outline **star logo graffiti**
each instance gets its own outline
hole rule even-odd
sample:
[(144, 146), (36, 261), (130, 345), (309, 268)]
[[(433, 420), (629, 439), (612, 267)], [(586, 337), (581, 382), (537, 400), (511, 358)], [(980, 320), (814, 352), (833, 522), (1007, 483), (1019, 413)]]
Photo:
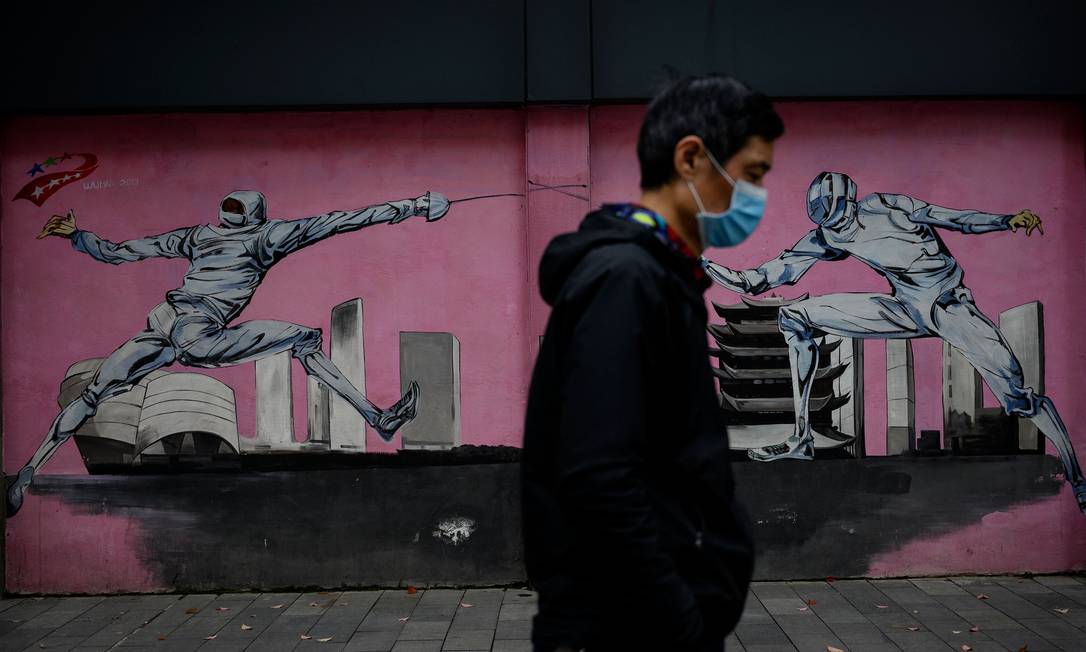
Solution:
[[(98, 159), (95, 154), (87, 153), (72, 154), (65, 151), (61, 156), (49, 156), (40, 162), (35, 162), (27, 172), (32, 180), (25, 184), (15, 195), (13, 200), (24, 199), (31, 202), (40, 207), (54, 194), (65, 186), (91, 174), (98, 167)], [(78, 158), (83, 160), (81, 164), (61, 170), (46, 172), (45, 167), (54, 168), (67, 161)]]

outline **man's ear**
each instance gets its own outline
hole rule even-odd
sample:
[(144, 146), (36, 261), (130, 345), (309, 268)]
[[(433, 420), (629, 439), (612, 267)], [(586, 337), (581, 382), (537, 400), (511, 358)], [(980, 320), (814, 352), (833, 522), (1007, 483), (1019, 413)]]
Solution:
[(676, 175), (681, 179), (690, 180), (696, 176), (697, 168), (704, 149), (704, 143), (699, 136), (690, 135), (682, 138), (675, 146), (673, 163)]

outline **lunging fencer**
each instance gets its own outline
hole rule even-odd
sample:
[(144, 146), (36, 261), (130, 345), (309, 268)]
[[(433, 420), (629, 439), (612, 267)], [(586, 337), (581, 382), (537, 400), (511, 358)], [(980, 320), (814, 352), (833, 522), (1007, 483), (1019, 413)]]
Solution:
[(420, 388), (413, 382), (405, 395), (389, 409), (383, 411), (368, 400), (321, 351), (321, 330), (285, 322), (258, 319), (230, 325), (247, 305), (269, 269), (287, 255), (330, 236), (380, 224), (396, 224), (413, 216), (424, 216), (428, 222), (443, 218), (450, 206), (445, 196), (430, 192), (418, 198), (387, 202), (352, 211), (335, 211), (322, 215), (292, 220), (267, 220), (265, 196), (254, 190), (232, 192), (219, 204), (220, 225), (196, 225), (145, 238), (113, 243), (76, 227), (74, 214), (52, 217), (39, 235), (70, 238), (74, 249), (104, 263), (119, 264), (155, 257), (188, 259), (190, 264), (180, 288), (168, 292), (165, 301), (150, 312), (146, 328), (111, 354), (101, 365), (89, 386), (57, 415), (38, 450), (7, 486), (7, 515), (17, 513), (35, 474), (87, 419), (94, 415), (102, 402), (129, 390), (150, 372), (177, 362), (187, 366), (209, 368), (237, 365), (289, 350), (307, 371), (350, 403), (386, 442), (415, 415)]
[(1029, 418), (1055, 446), (1081, 509), (1086, 513), (1086, 484), (1065, 426), (1051, 401), (1025, 385), (1021, 366), (996, 325), (976, 307), (969, 289), (963, 284), (963, 272), (936, 231), (937, 227), (972, 234), (1021, 229), (1043, 233), (1039, 217), (1027, 209), (1011, 216), (944, 208), (901, 194), (873, 193), (857, 201), (857, 186), (847, 174), (824, 171), (809, 185), (807, 211), (816, 226), (789, 249), (757, 268), (737, 271), (704, 260), (705, 269), (715, 282), (738, 293), (759, 294), (781, 285), (796, 283), (816, 262), (856, 257), (889, 281), (892, 293), (847, 293), (816, 296), (780, 308), (778, 325), (789, 347), (796, 422), (794, 433), (784, 442), (748, 452), (754, 460), (813, 459), (814, 449), (809, 417), (809, 400), (819, 360), (816, 337), (824, 333), (853, 338), (892, 339), (937, 336), (959, 350), (982, 376), (1008, 414)]

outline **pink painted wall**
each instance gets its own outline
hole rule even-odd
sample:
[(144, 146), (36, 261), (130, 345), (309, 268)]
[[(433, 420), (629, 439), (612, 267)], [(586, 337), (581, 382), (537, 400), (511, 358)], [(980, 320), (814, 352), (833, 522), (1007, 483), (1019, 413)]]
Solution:
[[(1068, 424), (1081, 461), (1086, 459), (1086, 405), (1078, 393), (1086, 384), (1086, 347), (1080, 338), (1086, 318), (1086, 264), (1086, 229), (1081, 218), (1086, 199), (1082, 111), (1073, 103), (1013, 102), (783, 102), (777, 104), (787, 127), (785, 137), (776, 145), (774, 169), (765, 182), (770, 194), (766, 216), (755, 236), (735, 249), (707, 252), (712, 260), (737, 269), (756, 266), (778, 254), (812, 227), (805, 210), (805, 193), (811, 179), (822, 169), (849, 172), (862, 194), (878, 191), (908, 194), (941, 205), (1008, 213), (1029, 207), (1044, 220), (1045, 236), (1004, 233), (974, 236), (943, 231), (944, 242), (960, 262), (979, 307), (998, 322), (999, 312), (1032, 300), (1042, 301), (1045, 313), (1046, 389)], [(1086, 568), (1086, 526), (1066, 484), (1059, 498), (986, 517), (983, 523), (933, 541), (919, 542), (872, 562), (871, 574), (1044, 571)], [(595, 108), (591, 121), (593, 202), (621, 201), (634, 195), (639, 177), (634, 147), (643, 109), (637, 105)], [(797, 285), (776, 290), (781, 297), (854, 291), (887, 291), (886, 282), (857, 260), (817, 264)], [(916, 429), (942, 429), (941, 342), (928, 339), (914, 341), (916, 392)], [(885, 344), (875, 341), (865, 346), (865, 417), (867, 454), (886, 454)], [(1030, 538), (1031, 552), (1023, 556), (1014, 544), (1044, 523), (1044, 539)], [(738, 296), (719, 287), (707, 293), (711, 301), (736, 304)], [(998, 406), (988, 392), (986, 406)], [(1001, 545), (980, 543), (995, 538)]]
[[(47, 216), (74, 207), (81, 226), (116, 241), (216, 219), (218, 200), (235, 187), (264, 190), (272, 217), (295, 217), (420, 194), (429, 188), (455, 197), (530, 190), (530, 183), (591, 185), (568, 189), (587, 201), (548, 191), (454, 206), (447, 219), (430, 225), (418, 220), (339, 236), (289, 257), (270, 273), (243, 318), (277, 318), (328, 329), (330, 307), (358, 295), (365, 303), (367, 390), (378, 404), (390, 404), (398, 394), (398, 332), (407, 330), (452, 331), (461, 340), (463, 443), (518, 445), (531, 362), (548, 313), (535, 288), (538, 257), (553, 234), (573, 228), (590, 205), (636, 198), (638, 177), (634, 147), (642, 106), (559, 108), (25, 118), (9, 120), (0, 133), (0, 188), (4, 449), (5, 470), (13, 473), (32, 452), (55, 414), (58, 384), (72, 361), (106, 354), (142, 327), (147, 312), (178, 284), (185, 262), (158, 260), (113, 267), (77, 254), (61, 239), (34, 240)], [(754, 239), (734, 250), (710, 252), (717, 261), (738, 268), (759, 264), (791, 244), (811, 226), (804, 213), (804, 192), (811, 177), (824, 168), (852, 173), (862, 191), (904, 192), (936, 203), (1006, 212), (1030, 207), (1045, 220), (1046, 236), (945, 234), (946, 243), (962, 263), (979, 306), (991, 316), (1030, 299), (1045, 305), (1048, 392), (1073, 427), (1086, 419), (1075, 389), (1086, 385), (1086, 349), (1075, 336), (1086, 321), (1086, 304), (1077, 298), (1086, 286), (1086, 233), (1079, 214), (1086, 201), (1081, 111), (1074, 104), (1016, 102), (780, 102), (787, 128), (769, 181), (769, 213)], [(57, 501), (31, 496), (23, 512), (8, 524), (8, 588), (17, 591), (151, 590), (164, 588), (135, 562), (133, 522), (73, 514)], [(1012, 550), (967, 555), (961, 539), (1026, 532), (1036, 524), (1068, 519), (1023, 562), (1032, 571), (1086, 567), (1086, 528), (1066, 491), (1050, 501), (1001, 514), (947, 538), (884, 557), (872, 566), (873, 574), (1013, 570)], [(30, 163), (63, 151), (94, 151), (102, 162), (91, 181), (114, 180), (113, 188), (86, 191), (78, 184), (62, 189), (42, 208), (10, 199), (24, 182)], [(880, 278), (856, 261), (820, 264), (783, 296), (886, 288)], [(941, 429), (940, 344), (916, 341), (917, 429)], [(885, 452), (884, 346), (875, 341), (867, 347), (866, 394), (867, 449), (871, 455)], [(252, 364), (211, 372), (236, 390), (242, 435), (254, 433)], [(46, 474), (84, 473), (76, 448), (69, 444), (48, 465)], [(305, 378), (296, 368), (294, 415), (305, 415)], [(736, 296), (713, 288), (710, 299), (731, 304)], [(393, 451), (371, 434), (369, 450)], [(1086, 435), (1075, 429), (1074, 444), (1086, 451)], [(50, 551), (65, 559), (62, 568), (48, 563)], [(296, 438), (304, 438), (304, 419), (298, 418)], [(136, 186), (119, 186), (120, 179), (139, 179)]]
[[(218, 202), (234, 188), (257, 188), (267, 194), (271, 218), (291, 218), (416, 196), (432, 188), (453, 197), (524, 191), (524, 116), (516, 110), (440, 111), (418, 110), (346, 113), (125, 116), (9, 120), (2, 131), (2, 217), (4, 462), (7, 471), (16, 471), (35, 450), (57, 411), (56, 394), (67, 367), (76, 360), (105, 355), (144, 327), (147, 312), (178, 284), (187, 266), (183, 260), (151, 260), (119, 266), (106, 265), (74, 251), (60, 238), (34, 239), (49, 214), (75, 208), (79, 226), (115, 241), (158, 233), (191, 224), (217, 222)], [(389, 405), (399, 397), (399, 331), (451, 331), (461, 340), (462, 440), (465, 444), (519, 445), (530, 364), (525, 331), (528, 295), (524, 200), (512, 197), (455, 206), (444, 220), (430, 224), (418, 218), (393, 226), (379, 226), (336, 237), (292, 255), (271, 271), (244, 315), (244, 319), (275, 318), (322, 328), (327, 336), (332, 305), (354, 297), (364, 298), (368, 396), (379, 405)], [(76, 590), (91, 586), (113, 586), (113, 565), (102, 559), (100, 535), (128, 525), (33, 515), (60, 508), (31, 495), (25, 509), (8, 527), (8, 587), (14, 590)], [(79, 183), (63, 188), (41, 208), (11, 198), (26, 181), (31, 163), (64, 151), (97, 153), (101, 164), (89, 181), (113, 180), (113, 188), (86, 191)], [(242, 436), (254, 434), (254, 368), (252, 364), (209, 372), (235, 388)], [(54, 578), (38, 552), (47, 541), (66, 550), (67, 570), (80, 568), (77, 585)], [(45, 467), (48, 474), (86, 473), (75, 446), (68, 444)], [(294, 379), (296, 439), (305, 438), (305, 377), (296, 364)], [(385, 444), (370, 432), (369, 451), (394, 451), (399, 443)], [(153, 589), (134, 576), (125, 586), (130, 590)], [(120, 187), (120, 179), (138, 179), (138, 185)], [(124, 549), (124, 540), (110, 538), (113, 545)]]

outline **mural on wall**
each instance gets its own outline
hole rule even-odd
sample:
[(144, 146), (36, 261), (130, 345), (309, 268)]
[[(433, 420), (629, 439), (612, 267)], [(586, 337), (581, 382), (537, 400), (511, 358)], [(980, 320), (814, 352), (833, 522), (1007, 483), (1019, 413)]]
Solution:
[(965, 286), (963, 271), (935, 229), (945, 229), (971, 234), (1024, 230), (1027, 236), (1043, 232), (1040, 218), (1028, 209), (1011, 216), (946, 208), (901, 194), (873, 193), (857, 200), (857, 185), (846, 173), (822, 171), (810, 185), (807, 195), (807, 214), (817, 226), (773, 260), (752, 269), (737, 271), (709, 261), (704, 264), (713, 281), (739, 294), (761, 294), (779, 286), (795, 284), (817, 262), (855, 257), (884, 277), (891, 285), (891, 293), (837, 293), (777, 303), (777, 325), (787, 345), (795, 416), (794, 429), (785, 441), (748, 450), (751, 460), (814, 459), (815, 441), (810, 418), (811, 409), (821, 410), (829, 399), (811, 396), (820, 378), (844, 370), (820, 368), (820, 358), (835, 349), (820, 341), (824, 335), (853, 339), (897, 340), (936, 336), (955, 349), (974, 367), (999, 400), (1006, 414), (1027, 418), (1054, 444), (1080, 507), (1086, 514), (1086, 485), (1065, 426), (1050, 399), (1026, 385), (1022, 367), (999, 328), (975, 306), (971, 291)]
[[(106, 398), (36, 474), (7, 530), (7, 589), (19, 593), (86, 593), (423, 584), (500, 584), (522, 581), (517, 464), (526, 389), (548, 309), (538, 294), (534, 266), (550, 238), (578, 226), (589, 207), (636, 197), (638, 170), (632, 149), (645, 107), (618, 106), (267, 113), (18, 117), (0, 128), (3, 268), (5, 470), (12, 479), (34, 454), (57, 413), (88, 391), (108, 354), (134, 334), (189, 268), (186, 258), (152, 258), (135, 265), (104, 265), (41, 228), (53, 212), (118, 243), (204, 221), (225, 232), (216, 212), (233, 188), (269, 189), (271, 216), (300, 216), (335, 206), (361, 206), (434, 188), (448, 194), (455, 224), (412, 218), (389, 228), (324, 240), (282, 260), (234, 321), (272, 319), (321, 329), (322, 351), (348, 383), (377, 407), (392, 406), (419, 383), (415, 412), (388, 444), (349, 401), (304, 368), (289, 349), (223, 368), (186, 367), (181, 359), (146, 374), (122, 393)], [(1054, 454), (1027, 418), (1003, 416), (960, 351), (935, 339), (868, 340), (817, 333), (819, 352), (808, 412), (817, 463), (748, 464), (748, 452), (784, 442), (796, 429), (788, 344), (778, 326), (779, 312), (809, 297), (845, 292), (889, 292), (884, 281), (854, 255), (834, 265), (814, 265), (795, 288), (753, 297), (710, 288), (714, 363), (736, 459), (737, 487), (754, 517), (762, 578), (1052, 571), (1086, 568), (1086, 519), (1066, 518), (1077, 509)], [(937, 230), (969, 276), (969, 285), (1022, 366), (1025, 386), (1052, 398), (1069, 425), (1084, 419), (1075, 391), (1086, 382), (1077, 327), (1086, 320), (1086, 303), (1065, 300), (1083, 288), (1081, 253), (1086, 232), (1074, 227), (1084, 195), (1081, 107), (1047, 102), (963, 103), (788, 103), (781, 107), (790, 132), (769, 183), (772, 212), (805, 203), (810, 178), (821, 169), (865, 170), (862, 182), (946, 205), (1036, 209), (1047, 237), (973, 236)], [(715, 260), (736, 270), (756, 268), (790, 246), (813, 225), (795, 214), (808, 228), (770, 216), (747, 245), (721, 252)], [(95, 152), (94, 176), (61, 186), (80, 156), (50, 165), (41, 154)], [(44, 206), (16, 195), (32, 180), (49, 191), (47, 174), (66, 169)], [(508, 196), (459, 205), (462, 194)]]
[[(36, 472), (106, 401), (126, 393), (147, 379), (143, 400), (131, 405), (141, 416), (163, 378), (150, 378), (151, 373), (176, 362), (191, 367), (213, 368), (256, 361), (286, 352), (298, 360), (308, 375), (346, 401), (386, 441), (415, 416), (420, 387), (412, 381), (400, 400), (386, 410), (373, 405), (322, 350), (320, 330), (273, 320), (255, 320), (229, 325), (241, 314), (270, 268), (291, 253), (332, 236), (380, 224), (396, 224), (417, 215), (429, 222), (440, 220), (450, 210), (447, 197), (432, 191), (414, 199), (391, 201), (351, 211), (340, 211), (294, 220), (268, 219), (265, 195), (258, 191), (246, 190), (230, 193), (219, 205), (219, 226), (199, 225), (115, 244), (77, 226), (74, 212), (50, 218), (39, 235), (69, 238), (74, 249), (99, 261), (116, 265), (155, 257), (188, 259), (189, 268), (180, 287), (168, 293), (165, 301), (150, 312), (145, 329), (93, 367), (93, 375), (76, 395), (70, 395), (36, 452), (14, 478), (9, 479), (6, 493), (8, 516), (17, 513)], [(192, 423), (192, 412), (171, 410), (152, 427), (144, 426), (144, 417), (120, 422), (121, 427), (135, 425), (134, 453), (163, 442), (168, 437), (189, 432), (191, 437), (178, 443), (196, 445), (194, 432), (215, 433), (222, 429)], [(197, 421), (229, 422), (230, 415), (215, 417), (215, 410), (205, 405), (195, 415)], [(197, 379), (186, 373), (174, 392), (199, 392)], [(232, 443), (228, 434), (224, 441), (237, 449), (236, 423)], [(218, 447), (221, 433), (209, 445)]]

